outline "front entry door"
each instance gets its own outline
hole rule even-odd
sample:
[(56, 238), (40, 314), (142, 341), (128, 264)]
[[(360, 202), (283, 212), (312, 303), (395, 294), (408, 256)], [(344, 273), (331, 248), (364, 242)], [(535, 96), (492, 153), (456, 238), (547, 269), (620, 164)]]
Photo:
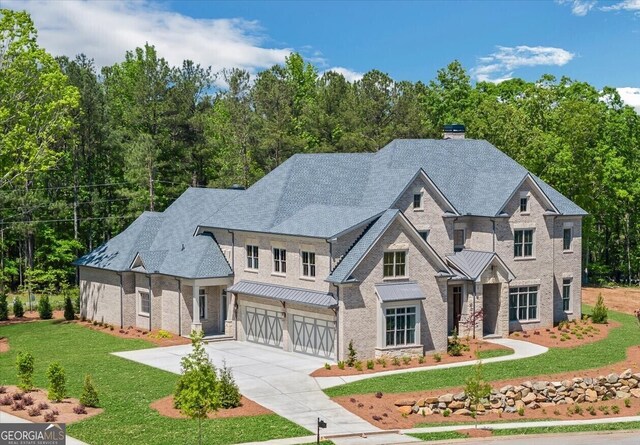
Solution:
[(459, 325), (462, 312), (463, 298), (462, 286), (455, 286), (452, 288), (453, 302), (453, 327), (458, 333), (460, 332)]

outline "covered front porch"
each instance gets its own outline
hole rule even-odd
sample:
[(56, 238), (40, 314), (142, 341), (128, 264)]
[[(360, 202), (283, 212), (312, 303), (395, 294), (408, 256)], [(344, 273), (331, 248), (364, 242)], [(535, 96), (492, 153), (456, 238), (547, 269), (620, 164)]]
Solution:
[(233, 308), (231, 298), (226, 289), (232, 284), (232, 277), (201, 279), (182, 282), (181, 297), (187, 310), (186, 317), (182, 317), (183, 321), (180, 331), (180, 335), (187, 336), (194, 330), (203, 332), (205, 337), (226, 336), (232, 336), (232, 330), (227, 328), (231, 323), (233, 315)]
[(495, 252), (488, 252), (468, 250), (464, 250), (447, 257), (447, 261), (456, 275), (449, 280), (448, 289), (448, 321), (449, 333), (455, 331), (464, 336), (483, 337), (506, 337), (509, 333), (509, 283), (516, 277)]

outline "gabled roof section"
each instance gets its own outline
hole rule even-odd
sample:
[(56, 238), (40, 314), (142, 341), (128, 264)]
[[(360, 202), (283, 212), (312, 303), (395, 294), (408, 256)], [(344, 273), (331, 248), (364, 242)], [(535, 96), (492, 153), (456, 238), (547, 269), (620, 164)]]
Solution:
[(539, 197), (546, 207), (546, 210), (549, 212), (558, 214), (560, 211), (546, 193), (540, 188), (538, 184), (534, 179), (531, 173), (527, 172), (527, 174), (523, 177), (521, 181), (507, 198), (502, 206), (496, 215), (499, 216), (504, 210), (504, 209), (513, 198), (516, 193), (520, 190), (525, 183), (529, 183), (529, 184), (537, 193)]
[(75, 261), (74, 265), (92, 267), (116, 271), (128, 271), (132, 270), (145, 273), (157, 273), (186, 278), (208, 278), (229, 276), (232, 272), (226, 259), (212, 236), (206, 234), (194, 236), (198, 223), (208, 213), (240, 195), (243, 191), (220, 189), (189, 188), (170, 206), (163, 213), (145, 212), (121, 233), (93, 251)]
[(464, 274), (464, 276), (473, 281), (476, 281), (493, 261), (495, 259), (497, 259), (501, 265), (507, 272), (510, 280), (514, 279), (515, 275), (511, 271), (498, 255), (494, 252), (469, 250), (465, 249), (461, 251), (446, 257), (451, 266)]
[(573, 216), (585, 216), (589, 214), (575, 203), (566, 197), (535, 175), (531, 174), (531, 176), (535, 182), (554, 204), (558, 210), (562, 215)]
[(286, 302), (292, 302), (309, 306), (329, 308), (335, 307), (337, 304), (335, 297), (330, 293), (319, 292), (306, 289), (283, 286), (246, 280), (242, 280), (227, 288), (228, 292), (238, 293)]
[(363, 233), (353, 246), (344, 256), (340, 262), (329, 276), (326, 281), (338, 284), (351, 282), (355, 281), (351, 275), (356, 268), (394, 221), (398, 220), (404, 225), (409, 235), (414, 235), (415, 242), (422, 245), (434, 261), (439, 264), (444, 273), (451, 274), (446, 264), (427, 242), (422, 239), (415, 229), (401, 212), (396, 209), (389, 209), (382, 214), (371, 226), (367, 231)]
[(419, 177), (423, 179), (432, 189), (435, 193), (436, 197), (440, 199), (444, 204), (447, 211), (454, 215), (459, 215), (458, 211), (426, 173), (424, 169), (420, 168), (412, 180), (408, 182), (402, 192), (398, 196), (393, 204), (395, 204), (408, 189)]

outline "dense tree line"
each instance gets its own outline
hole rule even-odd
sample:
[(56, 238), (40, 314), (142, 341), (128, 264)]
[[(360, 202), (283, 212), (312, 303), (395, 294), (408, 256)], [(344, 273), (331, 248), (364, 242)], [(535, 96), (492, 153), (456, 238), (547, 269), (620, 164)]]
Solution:
[(72, 259), (116, 235), (144, 210), (161, 211), (189, 186), (206, 187), (249, 186), (295, 153), (342, 152), (374, 152), (395, 138), (440, 138), (443, 123), (465, 123), (468, 137), (486, 139), (590, 212), (584, 227), (584, 256), (591, 280), (636, 280), (640, 270), (640, 244), (638, 201), (640, 197), (640, 115), (623, 103), (614, 88), (597, 89), (589, 83), (546, 75), (534, 83), (515, 78), (498, 84), (473, 82), (457, 60), (439, 71), (429, 82), (397, 81), (376, 69), (365, 74), (360, 81), (350, 82), (337, 72), (321, 73), (298, 54), (291, 54), (285, 62), (251, 76), (246, 70), (232, 69), (217, 73), (186, 59), (181, 66), (172, 66), (150, 45), (127, 52), (122, 61), (99, 71), (89, 56), (53, 58), (37, 45), (35, 28), (27, 14), (3, 10), (0, 26), (0, 283), (13, 289), (24, 287), (48, 291), (74, 282)]

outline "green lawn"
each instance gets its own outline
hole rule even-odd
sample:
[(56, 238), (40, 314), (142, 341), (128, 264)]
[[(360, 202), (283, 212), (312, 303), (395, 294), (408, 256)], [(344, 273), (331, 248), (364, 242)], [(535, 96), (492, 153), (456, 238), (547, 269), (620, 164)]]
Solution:
[[(110, 352), (147, 348), (154, 346), (143, 340), (122, 339), (87, 329), (77, 325), (52, 321), (11, 325), (0, 327), (0, 336), (8, 336), (11, 350), (7, 353), (0, 355), (0, 384), (15, 384), (15, 356), (18, 351), (30, 351), (36, 358), (36, 387), (46, 387), (46, 369), (51, 361), (58, 361), (66, 368), (70, 395), (79, 398), (84, 374), (91, 373), (100, 395), (101, 405), (105, 410), (104, 414), (67, 426), (69, 434), (92, 445), (129, 443), (144, 444), (197, 444), (197, 422), (192, 420), (172, 419), (162, 417), (148, 406), (151, 402), (172, 393), (178, 376), (174, 374), (136, 363), (111, 355)], [(254, 417), (208, 420), (203, 423), (203, 436), (207, 444), (229, 444), (310, 435), (309, 431), (276, 415), (263, 415)]]
[(490, 358), (510, 355), (514, 354), (514, 353), (513, 349), (495, 349), (491, 350), (484, 350), (479, 351), (479, 358), (484, 359)]
[[(622, 323), (620, 327), (612, 329), (608, 337), (600, 341), (575, 348), (554, 348), (542, 355), (526, 359), (484, 364), (485, 378), (489, 381), (581, 370), (599, 367), (622, 361), (626, 358), (626, 350), (629, 346), (640, 344), (640, 330), (635, 316), (609, 311), (609, 319)], [(397, 393), (436, 389), (463, 385), (471, 369), (466, 367), (399, 374), (372, 378), (326, 389), (325, 392), (330, 396), (336, 396), (371, 393), (380, 391), (384, 393)]]

